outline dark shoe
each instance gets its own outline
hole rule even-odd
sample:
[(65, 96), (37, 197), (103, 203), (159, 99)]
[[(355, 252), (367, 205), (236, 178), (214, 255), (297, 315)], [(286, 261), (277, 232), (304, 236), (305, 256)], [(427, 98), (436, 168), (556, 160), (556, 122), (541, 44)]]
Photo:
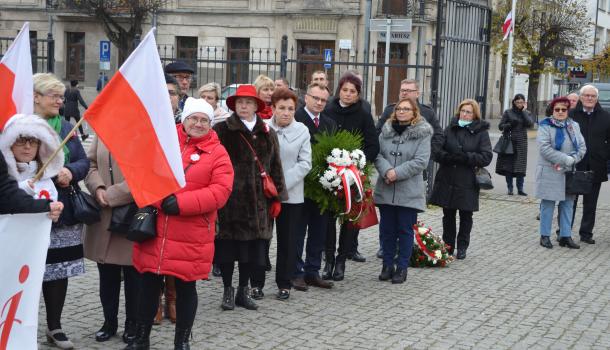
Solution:
[(546, 248), (551, 249), (553, 248), (553, 246), (549, 237), (550, 236), (541, 236), (540, 241), (540, 245)]
[(262, 300), (264, 297), (264, 293), (261, 288), (255, 287), (251, 289), (251, 297), (256, 300)]
[(103, 325), (99, 331), (95, 333), (95, 340), (98, 342), (104, 342), (109, 340), (112, 336), (116, 335), (118, 326), (116, 323), (112, 323), (105, 321)]
[(174, 350), (190, 350), (189, 339), (189, 338), (191, 334), (191, 328), (180, 328), (176, 327), (175, 331), (174, 346)]
[(305, 279), (305, 283), (308, 285), (326, 289), (330, 289), (335, 285), (331, 282), (327, 281), (316, 275), (317, 276), (306, 276)]
[(401, 269), (403, 268), (397, 268), (392, 277), (392, 283), (395, 284), (400, 284), (405, 282), (407, 278), (407, 274), (408, 272), (407, 268)]
[(221, 272), (220, 268), (218, 264), (213, 264), (212, 274), (216, 277), (220, 277), (222, 273)]
[(123, 342), (127, 344), (131, 344), (135, 339), (136, 335), (136, 321), (126, 320), (125, 323), (125, 328), (122, 337)]
[(305, 281), (303, 277), (297, 277), (291, 281), (291, 283), (294, 289), (301, 291), (307, 291), (309, 287), (308, 286)]
[(323, 271), (322, 278), (325, 280), (331, 280), (333, 275), (335, 263), (335, 259), (334, 255), (331, 256), (327, 255), (325, 260), (325, 265)]
[(231, 287), (224, 287), (224, 291), (222, 301), (221, 308), (224, 310), (233, 310), (235, 306), (235, 298), (234, 293), (235, 295), (234, 287), (230, 286)]
[(559, 246), (563, 247), (567, 247), (573, 249), (580, 249), (580, 245), (576, 244), (571, 237), (561, 237), (559, 240)]
[(591, 244), (595, 244), (595, 240), (591, 238), (588, 238), (580, 237), (580, 241), (586, 243)]
[(286, 289), (280, 289), (277, 294), (276, 297), (277, 299), (282, 300), (288, 300), (290, 296), (290, 290)]
[(63, 349), (73, 349), (74, 347), (73, 343), (69, 340), (65, 334), (62, 329), (56, 329), (54, 330), (47, 330), (46, 335), (48, 342), (56, 345), (58, 348)]
[(376, 257), (380, 259), (384, 258), (383, 257), (383, 250), (381, 249), (379, 249), (376, 254)]
[(394, 266), (383, 265), (382, 268), (381, 274), (379, 276), (379, 280), (382, 281), (386, 281), (391, 279), (394, 273)]
[(134, 341), (126, 347), (125, 346), (124, 350), (150, 350), (150, 341), (149, 341), (151, 329), (152, 329), (152, 324), (141, 324), (137, 323), (136, 326), (136, 337)]
[(355, 251), (353, 255), (349, 258), (353, 261), (358, 262), (366, 262), (366, 257), (363, 256), (360, 252), (356, 251)]
[(507, 192), (508, 195), (513, 195), (513, 189), (511, 188), (509, 188)]
[(239, 286), (237, 290), (237, 292), (235, 296), (235, 305), (238, 306), (243, 307), (249, 310), (256, 310), (259, 308), (256, 304), (252, 299), (249, 292), (248, 287), (245, 287)]
[(518, 193), (518, 195), (523, 196), (527, 196), (527, 193), (523, 192), (525, 191), (519, 190)]
[(341, 259), (337, 257), (334, 270), (332, 275), (332, 279), (335, 281), (340, 281), (344, 279), (345, 269), (345, 258)]
[(465, 259), (466, 257), (466, 249), (457, 249), (457, 251), (456, 258), (460, 260)]
[(90, 136), (87, 134), (82, 134), (81, 137), (82, 141), (84, 141)]

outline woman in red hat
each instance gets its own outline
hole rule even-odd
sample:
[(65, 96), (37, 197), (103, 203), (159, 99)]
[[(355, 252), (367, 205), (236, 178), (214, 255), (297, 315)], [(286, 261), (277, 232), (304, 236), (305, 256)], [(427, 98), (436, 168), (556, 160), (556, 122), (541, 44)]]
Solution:
[[(272, 221), (279, 213), (281, 206), (279, 201), (287, 199), (283, 174), (279, 151), (279, 141), (274, 131), (269, 128), (257, 114), (265, 108), (265, 103), (259, 98), (254, 85), (240, 85), (233, 96), (227, 98), (227, 106), (235, 112), (225, 121), (213, 126), (221, 141), (227, 150), (233, 166), (235, 174), (232, 193), (225, 207), (219, 211), (219, 231), (215, 241), (216, 247), (214, 262), (220, 267), (224, 286), (224, 291), (221, 308), (225, 310), (232, 310), (236, 305), (252, 310), (259, 308), (249, 294), (248, 283), (255, 269), (265, 266), (265, 251), (266, 243), (272, 236)], [(232, 284), (235, 261), (239, 262), (239, 282), (236, 294)], [(268, 182), (264, 184), (266, 175), (274, 183), (276, 195), (269, 198), (272, 192)]]

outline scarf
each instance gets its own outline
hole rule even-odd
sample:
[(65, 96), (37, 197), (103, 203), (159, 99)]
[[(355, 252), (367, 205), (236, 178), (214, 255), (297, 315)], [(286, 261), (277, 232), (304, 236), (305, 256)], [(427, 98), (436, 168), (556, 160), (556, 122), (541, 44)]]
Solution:
[[(556, 150), (560, 150), (565, 140), (565, 134), (567, 133), (568, 136), (573, 145), (575, 150), (578, 150), (578, 146), (572, 125), (566, 122), (568, 120), (560, 121), (552, 117), (546, 117), (539, 125), (548, 125), (556, 129), (555, 138), (555, 142), (554, 147)], [(566, 132), (564, 134), (564, 128)]]
[(398, 135), (400, 135), (405, 131), (408, 126), (408, 124), (404, 124), (402, 125), (397, 122), (393, 122), (391, 126), (395, 130)]
[[(62, 125), (61, 116), (57, 115), (57, 116), (47, 119), (48, 124), (55, 130), (60, 141), (61, 142), (63, 141), (61, 137), (61, 133)], [(64, 164), (68, 164), (70, 160), (70, 152), (66, 144), (63, 146), (64, 156)]]
[(473, 122), (471, 121), (460, 120), (462, 119), (458, 120), (458, 124), (460, 127), (464, 127), (469, 125)]

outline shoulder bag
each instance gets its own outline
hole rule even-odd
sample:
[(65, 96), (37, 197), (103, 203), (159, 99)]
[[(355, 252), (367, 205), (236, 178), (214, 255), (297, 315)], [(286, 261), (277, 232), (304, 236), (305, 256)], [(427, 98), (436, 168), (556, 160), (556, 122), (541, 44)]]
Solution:
[(495, 146), (494, 145), (493, 152), (500, 154), (509, 155), (510, 155), (514, 154), (514, 150), (512, 140), (512, 136), (511, 131), (506, 132), (508, 133), (502, 133), (502, 134)]
[[(573, 164), (572, 168), (565, 173), (566, 194), (571, 195), (583, 195), (591, 193), (593, 188), (594, 171), (579, 171), (575, 169), (576, 164)], [(572, 141), (572, 138), (569, 132), (566, 132), (570, 140)], [(576, 142), (573, 143), (576, 145), (576, 152), (578, 152), (578, 146)]]
[(256, 162), (259, 168), (260, 174), (262, 180), (263, 188), (264, 195), (269, 199), (278, 199), (278, 192), (276, 186), (271, 178), (266, 172), (263, 166), (260, 162), (255, 151), (251, 145), (241, 132), (240, 135), (251, 151)]
[(486, 190), (490, 190), (494, 188), (492, 181), (492, 179), (490, 173), (484, 168), (476, 168), (475, 171), (475, 175), (477, 184), (480, 189)]
[[(133, 220), (134, 216), (138, 210), (138, 208), (134, 201), (127, 204), (115, 207), (112, 208), (112, 213), (110, 222), (108, 227), (108, 231), (115, 233), (127, 234), (129, 230), (130, 225)], [(112, 158), (109, 152), (108, 160), (111, 183), (111, 185), (114, 185), (113, 169), (112, 162)]]
[(70, 199), (72, 206), (74, 219), (82, 223), (89, 225), (100, 221), (100, 211), (101, 209), (96, 200), (87, 193), (82, 191), (78, 185), (71, 185), (70, 192)]

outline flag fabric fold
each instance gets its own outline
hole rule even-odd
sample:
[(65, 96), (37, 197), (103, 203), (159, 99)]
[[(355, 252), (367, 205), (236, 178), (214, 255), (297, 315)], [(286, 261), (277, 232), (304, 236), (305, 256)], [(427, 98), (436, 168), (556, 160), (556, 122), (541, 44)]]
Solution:
[(510, 34), (513, 30), (513, 27), (512, 12), (513, 11), (509, 12), (504, 22), (502, 27), (503, 35), (503, 40), (506, 40)]
[(184, 186), (185, 182), (173, 114), (154, 36), (154, 27), (144, 38), (140, 44), (128, 58), (100, 94), (89, 107), (84, 116), (99, 138), (106, 146), (119, 165), (134, 198), (139, 207), (149, 205), (162, 199)]
[(16, 114), (33, 114), (33, 92), (32, 65), (30, 48), (29, 29), (29, 22), (25, 22), (20, 31), (0, 61), (0, 132), (9, 118)]

